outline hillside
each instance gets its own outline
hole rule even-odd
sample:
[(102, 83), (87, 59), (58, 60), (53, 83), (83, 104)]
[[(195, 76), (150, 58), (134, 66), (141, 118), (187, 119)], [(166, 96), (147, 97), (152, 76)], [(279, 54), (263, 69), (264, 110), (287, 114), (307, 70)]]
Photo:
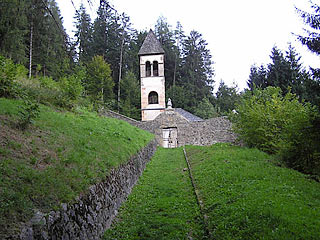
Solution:
[(59, 208), (61, 203), (70, 202), (78, 195), (85, 192), (89, 186), (105, 177), (110, 169), (124, 162), (149, 142), (153, 138), (152, 134), (131, 126), (125, 122), (113, 119), (100, 117), (96, 114), (82, 110), (77, 110), (73, 112), (66, 112), (53, 109), (46, 106), (40, 105), (40, 116), (24, 132), (18, 128), (20, 104), (20, 100), (11, 100), (0, 98), (0, 223), (0, 236), (16, 228), (15, 223), (28, 220), (32, 215), (35, 209), (45, 212)]

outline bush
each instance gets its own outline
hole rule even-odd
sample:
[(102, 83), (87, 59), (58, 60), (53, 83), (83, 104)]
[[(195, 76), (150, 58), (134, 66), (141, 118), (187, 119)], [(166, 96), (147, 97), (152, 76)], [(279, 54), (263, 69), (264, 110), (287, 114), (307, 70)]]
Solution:
[(60, 79), (59, 84), (62, 94), (61, 99), (62, 107), (72, 108), (75, 104), (76, 105), (81, 97), (84, 90), (83, 85), (82, 87), (82, 82), (85, 76), (85, 72), (78, 72), (74, 74)]
[[(287, 137), (287, 141), (280, 151), (281, 157), (288, 166), (298, 170), (302, 172), (314, 175), (320, 176), (320, 115), (314, 112), (310, 117), (310, 124), (305, 126), (299, 131), (293, 131), (291, 135)], [(319, 180), (319, 176), (317, 179)]]
[(26, 70), (24, 66), (16, 64), (13, 63), (12, 60), (4, 58), (3, 56), (0, 56), (0, 97), (16, 97), (20, 95), (21, 93), (21, 89), (19, 85), (16, 80), (26, 74)]
[(26, 130), (29, 125), (33, 123), (34, 120), (38, 117), (40, 112), (39, 105), (36, 101), (32, 100), (27, 97), (26, 96), (23, 100), (23, 104), (20, 106), (18, 107), (20, 108), (18, 113), (19, 117), (18, 127), (22, 130)]
[(316, 109), (309, 104), (299, 102), (297, 97), (289, 91), (285, 96), (282, 96), (281, 88), (269, 87), (263, 90), (256, 89), (252, 92), (246, 92), (237, 107), (237, 114), (231, 114), (231, 119), (234, 124), (234, 131), (238, 134), (240, 139), (250, 147), (255, 147), (268, 153), (280, 155), (283, 161), (291, 167), (307, 173), (319, 163), (319, 131), (317, 123), (318, 115)]

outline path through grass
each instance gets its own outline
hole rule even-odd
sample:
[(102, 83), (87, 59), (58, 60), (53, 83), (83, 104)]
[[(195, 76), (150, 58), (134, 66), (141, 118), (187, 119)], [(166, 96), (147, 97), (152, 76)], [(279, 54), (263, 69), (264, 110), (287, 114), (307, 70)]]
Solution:
[(202, 220), (188, 173), (187, 168), (182, 149), (167, 149), (159, 148), (139, 180), (138, 185), (134, 188), (132, 193), (121, 208), (118, 221), (114, 226), (105, 233), (104, 239), (202, 239), (203, 234), (203, 229)]

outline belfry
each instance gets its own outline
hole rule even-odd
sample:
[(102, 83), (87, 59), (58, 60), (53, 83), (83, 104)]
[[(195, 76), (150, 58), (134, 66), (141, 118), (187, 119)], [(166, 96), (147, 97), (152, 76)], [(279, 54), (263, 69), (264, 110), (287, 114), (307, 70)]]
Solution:
[(164, 112), (165, 108), (165, 87), (164, 64), (164, 51), (160, 43), (156, 37), (152, 30), (150, 30), (143, 43), (139, 51), (140, 68), (141, 86), (141, 111), (142, 121), (147, 121), (154, 120), (160, 113)]

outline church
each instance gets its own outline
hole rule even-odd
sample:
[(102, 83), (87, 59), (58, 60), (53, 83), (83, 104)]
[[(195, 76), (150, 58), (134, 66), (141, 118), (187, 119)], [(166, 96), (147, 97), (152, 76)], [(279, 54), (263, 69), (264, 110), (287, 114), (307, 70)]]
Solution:
[(168, 103), (166, 106), (165, 95), (165, 76), (164, 71), (165, 67), (165, 52), (155, 34), (150, 30), (143, 43), (138, 53), (139, 57), (141, 92), (141, 121), (137, 121), (117, 113), (110, 111), (105, 112), (104, 115), (124, 120), (135, 126), (153, 133), (159, 145), (166, 148), (173, 148), (188, 145), (211, 145), (218, 142), (228, 142), (235, 143), (236, 137), (232, 130), (231, 122), (225, 117), (220, 117), (204, 120), (181, 108), (173, 108), (174, 103), (174, 99), (168, 99)]

